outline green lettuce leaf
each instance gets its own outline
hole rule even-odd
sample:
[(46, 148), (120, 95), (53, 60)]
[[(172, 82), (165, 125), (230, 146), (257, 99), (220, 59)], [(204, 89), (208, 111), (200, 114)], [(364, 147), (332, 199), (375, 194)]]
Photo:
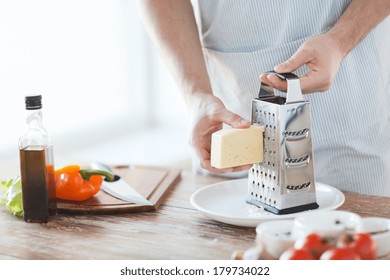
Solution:
[(1, 187), (3, 194), (3, 195), (0, 199), (0, 204), (5, 206), (7, 210), (16, 216), (21, 217), (23, 216), (23, 211), (22, 190), (21, 181), (19, 176), (17, 176), (7, 181), (1, 181)]

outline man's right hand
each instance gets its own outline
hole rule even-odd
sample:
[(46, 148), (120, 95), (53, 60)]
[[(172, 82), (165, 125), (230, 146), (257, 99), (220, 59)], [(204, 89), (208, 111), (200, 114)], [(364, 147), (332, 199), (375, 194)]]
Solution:
[(212, 167), (210, 163), (211, 139), (212, 133), (221, 129), (222, 129), (224, 123), (235, 128), (248, 128), (251, 124), (249, 121), (244, 119), (238, 115), (226, 109), (222, 101), (218, 98), (211, 94), (198, 93), (192, 97), (190, 106), (191, 114), (189, 129), (189, 142), (196, 154), (202, 168), (214, 173), (222, 173), (246, 170), (252, 166), (248, 165), (231, 168), (219, 169)]
[(227, 110), (221, 100), (212, 95), (212, 89), (205, 62), (197, 28), (193, 9), (190, 1), (176, 0), (139, 0), (140, 11), (146, 27), (153, 41), (164, 58), (186, 101), (191, 112), (191, 116), (189, 130), (189, 141), (196, 154), (202, 168), (215, 173), (222, 173), (232, 171), (237, 171), (251, 168), (247, 166), (225, 169), (219, 169), (213, 168), (210, 164), (210, 157), (211, 135), (214, 132), (222, 128), (223, 123), (236, 128), (244, 128), (250, 126), (250, 122), (242, 119), (241, 117)]

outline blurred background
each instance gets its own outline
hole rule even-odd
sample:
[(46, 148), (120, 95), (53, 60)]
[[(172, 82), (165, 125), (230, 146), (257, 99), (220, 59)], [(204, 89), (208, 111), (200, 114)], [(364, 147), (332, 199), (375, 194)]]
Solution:
[(22, 0), (14, 1), (0, 0), (0, 92), (1, 96), (0, 121), (0, 179), (12, 177), (19, 169), (18, 139), (25, 129), (25, 95), (38, 94), (43, 95), (43, 114), (44, 124), (53, 137), (56, 167), (71, 163), (83, 164), (92, 161), (100, 161), (111, 164), (138, 164), (159, 165), (190, 168), (190, 149), (187, 143), (187, 126), (188, 118), (185, 104), (174, 82), (151, 43), (140, 20), (136, 0)]

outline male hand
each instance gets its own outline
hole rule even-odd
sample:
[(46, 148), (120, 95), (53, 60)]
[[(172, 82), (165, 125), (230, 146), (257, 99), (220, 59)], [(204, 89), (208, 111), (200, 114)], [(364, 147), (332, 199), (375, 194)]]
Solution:
[(215, 173), (221, 173), (246, 170), (252, 166), (248, 165), (231, 168), (219, 169), (212, 167), (210, 163), (211, 137), (212, 133), (221, 129), (224, 123), (235, 128), (248, 128), (251, 124), (250, 122), (226, 109), (222, 101), (218, 98), (211, 94), (198, 94), (192, 99), (191, 108), (191, 116), (189, 128), (189, 141), (199, 160), (202, 168)]
[[(279, 73), (292, 72), (306, 64), (310, 71), (304, 76), (300, 78), (301, 89), (303, 93), (322, 92), (329, 89), (338, 71), (341, 62), (345, 55), (338, 46), (338, 42), (330, 35), (325, 34), (310, 38), (304, 42), (296, 52), (286, 61), (274, 67), (274, 70)], [(287, 92), (287, 83), (275, 75), (269, 74), (262, 74), (260, 78), (262, 82), (284, 92)]]

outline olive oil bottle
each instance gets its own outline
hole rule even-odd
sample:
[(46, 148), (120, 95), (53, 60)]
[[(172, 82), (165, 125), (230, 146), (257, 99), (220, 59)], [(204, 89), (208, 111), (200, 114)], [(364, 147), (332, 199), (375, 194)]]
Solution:
[(21, 136), (19, 141), (20, 161), (20, 169), (22, 188), (24, 215), (25, 222), (33, 222), (44, 223), (48, 222), (49, 215), (56, 214), (56, 196), (55, 189), (54, 166), (53, 148), (52, 139), (50, 135), (45, 128), (42, 121), (42, 95), (25, 96), (26, 111), (27, 115), (26, 121), (27, 127), (25, 133)]

